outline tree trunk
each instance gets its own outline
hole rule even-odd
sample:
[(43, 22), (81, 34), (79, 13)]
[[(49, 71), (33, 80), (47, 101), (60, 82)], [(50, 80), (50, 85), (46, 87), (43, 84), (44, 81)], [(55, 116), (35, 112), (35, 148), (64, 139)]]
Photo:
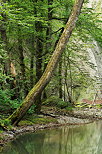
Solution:
[(52, 56), (45, 70), (45, 71), (40, 79), (36, 84), (31, 90), (28, 94), (26, 98), (24, 100), (20, 107), (10, 116), (9, 116), (8, 120), (10, 120), (11, 124), (12, 124), (16, 125), (23, 117), (25, 114), (36, 100), (36, 99), (39, 95), (44, 89), (48, 83), (49, 83), (53, 73), (56, 68), (57, 65), (59, 61), (60, 57), (63, 52), (70, 37), (75, 26), (75, 24), (78, 18), (78, 16), (80, 13), (84, 0), (76, 0), (76, 2), (73, 8), (72, 12), (68, 21), (63, 32), (57, 45), (53, 54), (52, 55)]
[(24, 61), (24, 54), (23, 47), (22, 42), (23, 44), (21, 35), (22, 33), (21, 34), (21, 29), (18, 25), (18, 50), (19, 54), (20, 66), (22, 78), (23, 89), (24, 93), (24, 98), (28, 93), (28, 89), (26, 81), (26, 73), (25, 66), (26, 68)]
[[(30, 34), (27, 40), (26, 39), (26, 44), (27, 42), (28, 46), (30, 53), (30, 89), (32, 89), (35, 82), (34, 78), (35, 78), (34, 74), (35, 60), (35, 43), (36, 45), (35, 39), (35, 35), (33, 31), (31, 35)], [(33, 29), (35, 29), (35, 26), (33, 26)]]
[(72, 99), (68, 99), (71, 101), (69, 102), (73, 104), (73, 100), (72, 89), (72, 83), (73, 85), (72, 77), (72, 73), (71, 69), (70, 58), (69, 59), (70, 54), (68, 54), (68, 59), (67, 57), (68, 61), (69, 71), (70, 76), (69, 74), (70, 80), (70, 90), (69, 95), (70, 93), (69, 98), (70, 98)]
[[(43, 47), (42, 40), (44, 39), (40, 38), (41, 36), (39, 34), (42, 30), (42, 25), (40, 21), (38, 21), (39, 22), (36, 22), (35, 26), (37, 34), (38, 32), (38, 36), (36, 38), (36, 56), (35, 54), (36, 58), (36, 84), (38, 82), (42, 75), (42, 59)], [(41, 93), (39, 93), (39, 95), (36, 100), (35, 102), (36, 108), (35, 106), (35, 111), (38, 115), (40, 113), (42, 101), (41, 103)]]
[[(59, 98), (62, 98), (62, 78), (61, 80), (62, 74), (62, 55), (60, 58), (59, 64), (59, 68), (58, 72), (59, 76)], [(55, 43), (55, 48), (57, 44), (59, 39), (60, 39), (61, 36), (63, 32), (64, 28), (62, 28), (59, 34), (59, 36)]]
[(33, 88), (34, 82), (34, 75), (33, 73), (34, 69), (33, 71), (34, 67), (34, 53), (31, 51), (30, 66), (30, 88)]
[[(48, 0), (48, 13), (47, 17), (48, 19), (48, 23), (46, 31), (46, 40), (45, 51), (44, 55), (45, 53), (45, 59), (44, 68), (43, 72), (46, 68), (47, 64), (46, 59), (48, 55), (52, 49), (51, 50), (52, 44), (51, 40), (52, 34), (52, 28), (51, 23), (53, 12), (53, 7), (50, 6), (53, 4), (53, 0)], [(43, 94), (43, 99), (46, 99), (47, 97), (46, 91), (44, 89)]]
[(59, 73), (58, 71), (59, 77), (59, 98), (63, 99), (62, 98), (62, 57), (60, 58), (59, 67)]

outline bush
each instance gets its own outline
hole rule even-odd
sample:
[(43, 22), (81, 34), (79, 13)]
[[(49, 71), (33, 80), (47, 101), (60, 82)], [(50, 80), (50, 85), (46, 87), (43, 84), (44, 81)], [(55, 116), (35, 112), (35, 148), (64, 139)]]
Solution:
[(3, 112), (5, 111), (5, 113), (8, 109), (8, 111), (18, 108), (18, 107), (20, 103), (20, 101), (16, 99), (15, 100), (11, 100), (11, 96), (14, 94), (9, 91), (11, 90), (6, 89), (8, 90), (4, 90), (0, 89), (0, 111), (4, 111)]
[(28, 114), (32, 114), (36, 111), (35, 110), (36, 105), (34, 103), (34, 106), (33, 104), (27, 112)]
[(56, 106), (57, 105), (60, 100), (61, 102), (61, 99), (55, 96), (52, 96), (48, 98), (43, 102), (43, 105), (50, 106)]
[(63, 101), (62, 99), (61, 102), (60, 100), (57, 104), (57, 107), (62, 108), (60, 109), (65, 108), (68, 106), (68, 103)]
[(48, 99), (45, 99), (47, 100), (43, 102), (43, 105), (50, 106), (55, 106), (62, 109), (63, 108), (65, 108), (71, 104), (68, 102), (63, 101), (62, 99), (55, 96), (53, 96), (49, 97)]

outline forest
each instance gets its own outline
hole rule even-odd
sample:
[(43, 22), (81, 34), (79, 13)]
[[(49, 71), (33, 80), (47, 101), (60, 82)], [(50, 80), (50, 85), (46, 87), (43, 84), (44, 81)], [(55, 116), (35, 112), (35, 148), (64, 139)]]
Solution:
[[(101, 0), (92, 2), (87, 0), (50, 0), (1, 0), (0, 3), (0, 116), (1, 120), (0, 121), (1, 129), (8, 129), (7, 125), (17, 125), (26, 114), (31, 117), (37, 114), (41, 114), (46, 107), (53, 107), (57, 110), (71, 111), (76, 108), (91, 107), (101, 108), (102, 92), (102, 86), (101, 84), (102, 80), (101, 65), (102, 59), (100, 59), (102, 51), (102, 4)], [(95, 102), (99, 102), (95, 106)]]
[(24, 154), (68, 154), (87, 154), (91, 153), (102, 154), (102, 137), (101, 133), (102, 123), (102, 4), (101, 0), (0, 0), (0, 153), (5, 154)]

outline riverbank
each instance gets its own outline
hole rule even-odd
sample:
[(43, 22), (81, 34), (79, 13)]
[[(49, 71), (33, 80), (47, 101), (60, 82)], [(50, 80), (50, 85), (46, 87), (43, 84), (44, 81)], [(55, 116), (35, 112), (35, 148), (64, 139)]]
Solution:
[[(37, 116), (36, 119), (37, 122), (36, 123), (32, 123), (35, 121), (29, 121), (25, 120), (25, 119), (20, 122), (17, 127), (15, 127), (10, 130), (1, 132), (0, 135), (0, 148), (2, 149), (3, 146), (7, 145), (7, 143), (14, 139), (19, 135), (21, 135), (28, 132), (34, 132), (38, 130), (47, 129), (48, 127), (48, 129), (65, 125), (79, 125), (83, 124), (90, 123), (96, 120), (102, 119), (102, 110), (100, 109), (89, 109), (89, 108), (81, 110), (66, 111), (64, 110), (55, 110), (51, 108), (49, 108), (45, 110), (42, 110), (42, 114)], [(26, 118), (27, 120), (27, 117)]]

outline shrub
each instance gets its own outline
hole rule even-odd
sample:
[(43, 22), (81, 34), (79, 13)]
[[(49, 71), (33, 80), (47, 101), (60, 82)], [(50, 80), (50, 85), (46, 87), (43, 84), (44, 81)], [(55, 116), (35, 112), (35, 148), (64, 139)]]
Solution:
[(55, 96), (52, 96), (48, 98), (43, 102), (43, 105), (50, 106), (56, 106), (57, 105), (60, 100), (61, 102), (61, 99)]
[(13, 94), (10, 90), (6, 89), (8, 90), (4, 90), (0, 89), (0, 111), (4, 111), (3, 112), (5, 111), (5, 113), (8, 109), (8, 111), (18, 108), (19, 104), (20, 104), (20, 100), (14, 99), (16, 100), (11, 100), (11, 97)]
[(58, 96), (53, 96), (49, 97), (48, 99), (45, 99), (47, 100), (43, 102), (43, 105), (50, 106), (55, 106), (59, 108), (65, 108), (71, 104), (68, 102), (63, 101), (62, 99), (57, 97)]
[(68, 103), (63, 101), (62, 99), (61, 102), (60, 100), (57, 104), (57, 107), (62, 108), (66, 108), (68, 105)]

